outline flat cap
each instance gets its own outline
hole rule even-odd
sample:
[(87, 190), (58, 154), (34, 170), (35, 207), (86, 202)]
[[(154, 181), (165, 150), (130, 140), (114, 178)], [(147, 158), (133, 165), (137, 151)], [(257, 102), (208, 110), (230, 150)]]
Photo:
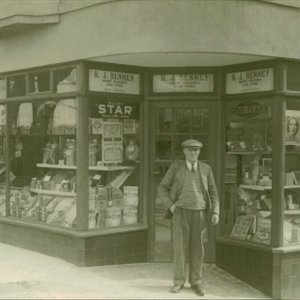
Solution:
[(201, 148), (203, 147), (203, 144), (199, 141), (193, 139), (189, 139), (182, 142), (182, 148), (196, 147)]

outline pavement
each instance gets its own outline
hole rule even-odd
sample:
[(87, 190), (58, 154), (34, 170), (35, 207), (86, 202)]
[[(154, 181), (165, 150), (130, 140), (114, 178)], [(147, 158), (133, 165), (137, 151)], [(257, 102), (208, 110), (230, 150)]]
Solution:
[(28, 250), (0, 243), (0, 299), (200, 299), (270, 299), (270, 298), (243, 282), (239, 280), (212, 264), (204, 264), (204, 287), (207, 294), (203, 297), (197, 296), (188, 286), (176, 295), (169, 292), (172, 281), (172, 263), (143, 263), (105, 266), (85, 267), (78, 267), (60, 259), (52, 257)]

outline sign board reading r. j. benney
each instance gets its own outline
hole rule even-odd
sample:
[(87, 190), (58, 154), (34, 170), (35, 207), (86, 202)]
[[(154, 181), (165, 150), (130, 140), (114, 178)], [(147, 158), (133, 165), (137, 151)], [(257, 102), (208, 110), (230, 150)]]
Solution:
[(259, 69), (239, 72), (229, 73), (226, 74), (226, 94), (232, 94), (243, 93), (263, 91), (268, 91), (273, 90), (274, 72), (274, 68), (267, 68), (265, 69)]
[(89, 72), (89, 90), (99, 92), (119, 93), (128, 94), (136, 94), (136, 95), (140, 94), (140, 78), (139, 74), (128, 73), (120, 72), (109, 71), (90, 69)]
[(184, 92), (213, 92), (213, 74), (202, 74), (196, 73), (198, 74), (157, 74), (153, 75), (153, 92), (157, 93)]

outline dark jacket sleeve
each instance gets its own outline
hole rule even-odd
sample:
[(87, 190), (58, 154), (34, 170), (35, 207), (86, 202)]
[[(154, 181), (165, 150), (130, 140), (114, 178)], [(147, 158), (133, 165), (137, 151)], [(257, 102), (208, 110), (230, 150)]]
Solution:
[(213, 173), (211, 167), (209, 167), (208, 180), (208, 192), (210, 197), (211, 203), (211, 212), (215, 214), (219, 215), (219, 198), (217, 189)]
[(158, 187), (158, 195), (161, 199), (162, 197), (167, 206), (169, 206), (173, 204), (175, 200), (173, 199), (172, 198), (170, 193), (171, 191), (172, 185), (173, 185), (176, 172), (176, 165), (173, 163), (172, 163), (164, 177)]

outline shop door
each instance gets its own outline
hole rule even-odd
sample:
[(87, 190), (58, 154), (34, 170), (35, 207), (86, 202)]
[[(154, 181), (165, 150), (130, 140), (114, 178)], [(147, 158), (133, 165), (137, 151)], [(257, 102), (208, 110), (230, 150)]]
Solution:
[[(152, 219), (154, 224), (153, 260), (159, 262), (171, 262), (173, 258), (173, 253), (171, 241), (171, 220), (162, 219), (166, 205), (157, 195), (157, 188), (172, 161), (184, 158), (181, 148), (181, 142), (187, 139), (192, 138), (199, 140), (204, 144), (200, 156), (200, 160), (207, 162), (215, 169), (217, 144), (215, 139), (216, 135), (216, 116), (213, 102), (196, 102), (188, 102), (152, 103), (151, 109), (150, 126), (150, 168), (151, 176), (150, 187), (151, 205), (154, 216)], [(206, 262), (210, 262), (214, 260), (214, 239), (210, 239), (206, 246)]]

